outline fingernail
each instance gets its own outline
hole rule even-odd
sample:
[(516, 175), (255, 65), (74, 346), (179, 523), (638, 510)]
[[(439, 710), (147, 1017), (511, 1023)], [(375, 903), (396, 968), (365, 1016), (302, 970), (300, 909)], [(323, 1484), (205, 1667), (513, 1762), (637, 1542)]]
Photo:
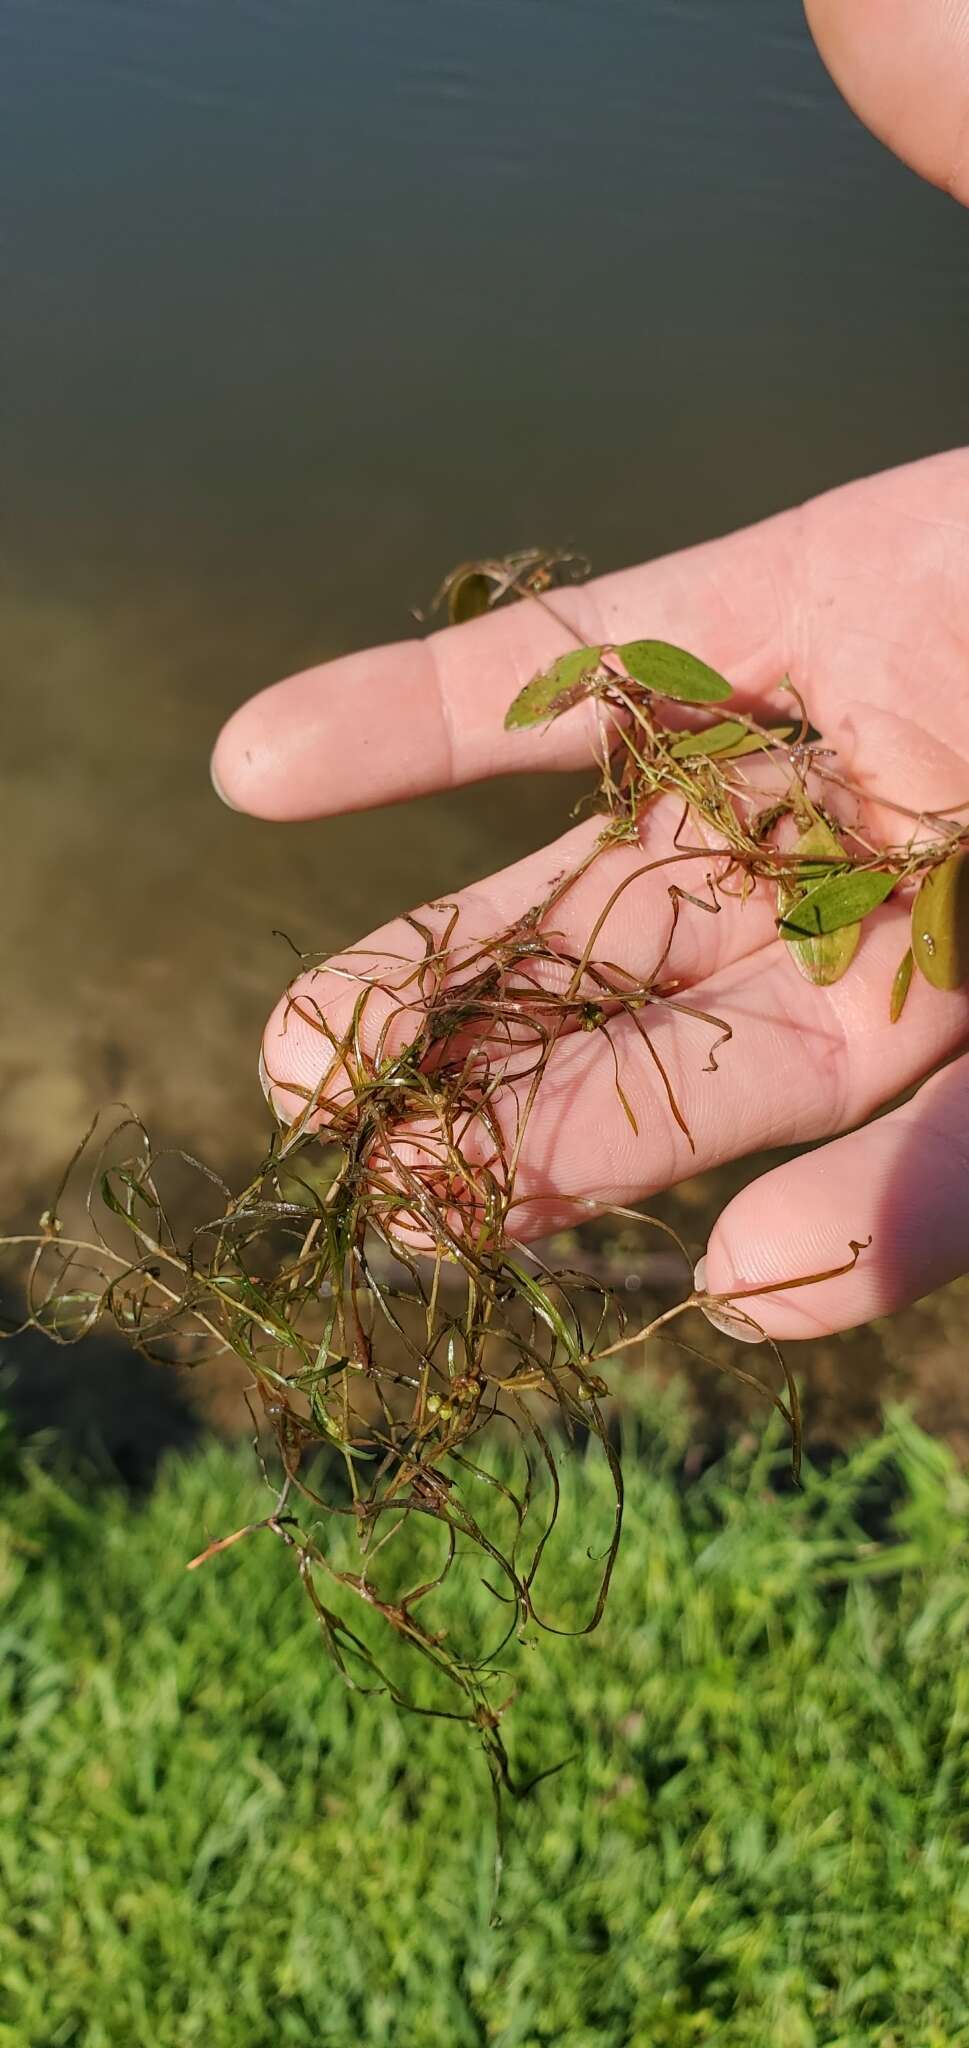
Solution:
[(258, 1076), (264, 1095), (272, 1107), (271, 1089), (272, 1085), (266, 1064), (263, 1050), (260, 1046), (258, 1065)]
[[(760, 1333), (752, 1327), (749, 1321), (721, 1306), (710, 1306), (700, 1303), (701, 1311), (713, 1328), (738, 1341), (755, 1345), (762, 1341)], [(697, 1263), (694, 1273), (694, 1289), (698, 1294), (706, 1292), (707, 1283), (706, 1270), (707, 1262), (705, 1253)]]
[(239, 812), (240, 807), (236, 805), (227, 794), (220, 781), (217, 772), (215, 762), (215, 755), (213, 754), (210, 760), (210, 779), (215, 793), (224, 806), (233, 811)]

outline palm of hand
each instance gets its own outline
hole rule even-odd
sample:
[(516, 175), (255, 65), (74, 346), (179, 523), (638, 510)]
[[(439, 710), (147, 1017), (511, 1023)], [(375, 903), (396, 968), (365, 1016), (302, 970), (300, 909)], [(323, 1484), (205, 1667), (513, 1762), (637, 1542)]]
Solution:
[[(749, 709), (762, 711), (780, 675), (789, 671), (843, 773), (870, 792), (916, 812), (969, 802), (969, 456), (959, 451), (849, 487), (746, 532), (557, 596), (557, 608), (589, 642), (655, 636), (683, 644), (724, 671)], [(576, 1203), (634, 1201), (698, 1168), (754, 1150), (827, 1137), (860, 1124), (959, 1050), (967, 1035), (969, 1000), (915, 985), (900, 1023), (889, 1023), (888, 990), (908, 937), (905, 905), (890, 902), (866, 922), (861, 947), (845, 979), (825, 990), (800, 979), (775, 931), (774, 906), (762, 891), (750, 903), (680, 920), (663, 974), (675, 976), (687, 1003), (725, 1019), (734, 1033), (715, 1077), (705, 1071), (710, 1029), (686, 1013), (659, 1012), (650, 1027), (695, 1141), (695, 1154), (670, 1116), (656, 1072), (624, 1019), (613, 1032), (635, 1132), (615, 1091), (615, 1064), (597, 1034), (570, 1034), (557, 1045), (527, 1125), (516, 1179), (524, 1231), (536, 1235), (576, 1217)], [(561, 626), (528, 603), (420, 642), (358, 655), (279, 685), (244, 706), (221, 735), (214, 762), (219, 785), (239, 807), (272, 818), (326, 814), (531, 765), (574, 767), (590, 758), (592, 718), (579, 707), (543, 733), (506, 734), (502, 717), (517, 688), (568, 643)], [(778, 1336), (847, 1324), (920, 1292), (964, 1263), (952, 1183), (963, 1157), (951, 1137), (964, 1127), (969, 1085), (960, 1062), (933, 1082), (913, 1104), (754, 1183), (725, 1213), (709, 1250), (708, 1284), (723, 1291), (841, 1264), (849, 1240), (871, 1234), (874, 1247), (850, 1277), (767, 1302), (761, 1320)], [(594, 820), (460, 897), (460, 938), (480, 941), (524, 914), (590, 846), (598, 828)], [(679, 809), (664, 798), (645, 813), (639, 849), (618, 846), (599, 858), (555, 912), (565, 950), (579, 951), (619, 880), (669, 848)], [(609, 958), (639, 978), (649, 978), (669, 929), (669, 871), (642, 872), (622, 894), (601, 935)], [(282, 1002), (267, 1027), (264, 1051), (276, 1109), (291, 1116), (302, 1106), (285, 1082), (313, 1088), (328, 1056), (320, 1031)], [(354, 978), (392, 953), (415, 956), (414, 930), (398, 923), (353, 954)], [(353, 999), (347, 979), (323, 973), (307, 993), (340, 1029)], [(877, 806), (872, 815), (884, 840), (905, 837), (908, 821)], [(500, 1114), (515, 1129), (521, 1094), (510, 1082)]]

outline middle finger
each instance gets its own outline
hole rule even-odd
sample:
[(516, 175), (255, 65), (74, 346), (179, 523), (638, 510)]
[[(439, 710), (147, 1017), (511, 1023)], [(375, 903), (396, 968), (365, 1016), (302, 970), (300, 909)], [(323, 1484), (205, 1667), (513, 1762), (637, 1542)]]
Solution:
[[(603, 819), (588, 818), (558, 840), (448, 901), (427, 905), (410, 921), (399, 917), (356, 947), (297, 977), (271, 1014), (263, 1039), (263, 1082), (275, 1113), (286, 1123), (300, 1115), (325, 1075), (325, 1099), (342, 1099), (349, 1091), (348, 1076), (331, 1073), (335, 1046), (349, 1029), (362, 991), (368, 992), (359, 1017), (359, 1038), (366, 1054), (392, 1055), (415, 1036), (425, 1005), (428, 979), (420, 971), (430, 943), (447, 951), (439, 966), (444, 984), (456, 987), (479, 969), (493, 943), (522, 920), (591, 855), (596, 856), (556, 900), (541, 925), (544, 955), (522, 961), (520, 981), (535, 991), (566, 989), (573, 971), (570, 963), (586, 952), (632, 983), (650, 982), (657, 974), (665, 988), (687, 988), (774, 939), (776, 911), (771, 889), (757, 883), (743, 904), (733, 896), (712, 897), (707, 878), (724, 866), (722, 841), (698, 847), (695, 826), (689, 821), (678, 845), (673, 842), (684, 817), (681, 801), (665, 795), (652, 802), (640, 820), (637, 842), (598, 846)], [(671, 887), (694, 898), (676, 918)]]

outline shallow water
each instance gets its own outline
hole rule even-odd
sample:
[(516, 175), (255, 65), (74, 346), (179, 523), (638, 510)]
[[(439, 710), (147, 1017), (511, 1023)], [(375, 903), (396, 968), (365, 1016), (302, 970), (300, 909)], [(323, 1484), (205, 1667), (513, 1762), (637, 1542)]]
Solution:
[(0, 1014), (1, 1198), (6, 1213), (40, 1187), (92, 1107), (122, 1089), (160, 1129), (225, 1162), (255, 1143), (264, 1125), (253, 1066), (260, 1023), (288, 971), (274, 925), (310, 946), (346, 942), (389, 913), (513, 857), (556, 829), (571, 794), (551, 781), (500, 785), (361, 818), (283, 829), (232, 817), (209, 794), (206, 755), (222, 717), (243, 694), (317, 657), (410, 630), (409, 613), (456, 558), (545, 538), (579, 541), (601, 566), (638, 559), (756, 517), (828, 484), (965, 439), (969, 430), (969, 220), (890, 159), (844, 109), (815, 57), (795, 0), (266, 0), (8, 0), (0, 16), (4, 444), (2, 841), (5, 996)]

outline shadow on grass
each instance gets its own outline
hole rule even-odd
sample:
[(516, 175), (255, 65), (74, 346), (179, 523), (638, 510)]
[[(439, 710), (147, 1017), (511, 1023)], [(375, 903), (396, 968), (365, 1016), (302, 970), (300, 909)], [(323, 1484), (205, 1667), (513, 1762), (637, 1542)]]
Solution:
[(83, 1478), (87, 1485), (100, 1481), (140, 1495), (151, 1488), (163, 1459), (171, 1452), (189, 1450), (207, 1433), (174, 1371), (149, 1362), (118, 1339), (99, 1334), (69, 1346), (57, 1345), (33, 1330), (0, 1339), (0, 1401), (15, 1440), (49, 1451), (60, 1470)]

